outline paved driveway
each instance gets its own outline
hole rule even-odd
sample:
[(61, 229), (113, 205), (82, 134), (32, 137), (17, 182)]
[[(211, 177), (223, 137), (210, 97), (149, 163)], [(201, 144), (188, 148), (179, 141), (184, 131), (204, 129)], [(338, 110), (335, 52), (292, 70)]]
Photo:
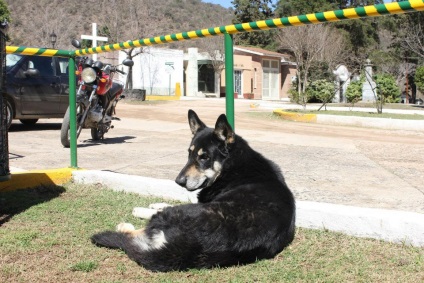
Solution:
[[(424, 133), (416, 131), (390, 130), (302, 123), (286, 121), (271, 117), (269, 108), (251, 108), (252, 101), (244, 100), (236, 100), (235, 126), (237, 134), (241, 135), (257, 150), (280, 165), (288, 184), (298, 199), (370, 207), (387, 208), (412, 211), (424, 213)], [(121, 173), (173, 180), (186, 162), (187, 150), (191, 136), (187, 120), (187, 109), (193, 109), (207, 125), (213, 126), (219, 114), (225, 113), (225, 99), (204, 99), (160, 102), (144, 102), (140, 104), (120, 103), (117, 108), (117, 115), (122, 121), (114, 121), (115, 128), (108, 132), (104, 141), (92, 142), (89, 130), (83, 130), (78, 140), (78, 166), (87, 169), (106, 170)], [(35, 127), (28, 127), (14, 121), (9, 133), (10, 168), (14, 170), (50, 169), (68, 167), (70, 163), (70, 150), (62, 147), (60, 141), (60, 119), (39, 120)]]

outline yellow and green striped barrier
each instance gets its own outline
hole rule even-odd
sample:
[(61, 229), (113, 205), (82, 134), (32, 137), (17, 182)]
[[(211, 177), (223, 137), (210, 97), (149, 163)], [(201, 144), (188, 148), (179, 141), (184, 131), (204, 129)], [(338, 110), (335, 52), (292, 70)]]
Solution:
[(74, 56), (74, 51), (64, 50), (49, 49), (43, 48), (34, 48), (22, 46), (6, 46), (6, 53), (13, 54), (34, 55), (50, 57), (56, 56), (59, 57), (69, 57)]
[(100, 46), (93, 48), (80, 49), (75, 51), (75, 55), (79, 56), (89, 54), (99, 53), (126, 49), (136, 47), (147, 46), (200, 38), (228, 34), (235, 34), (244, 32), (248, 32), (293, 26), (324, 23), (325, 22), (331, 22), (369, 17), (374, 17), (393, 14), (400, 14), (404, 13), (424, 10), (424, 1), (420, 0), (411, 0), (409, 1), (395, 2), (383, 4), (372, 5), (361, 7), (307, 14), (306, 15), (294, 16), (230, 25), (179, 33), (136, 40)]

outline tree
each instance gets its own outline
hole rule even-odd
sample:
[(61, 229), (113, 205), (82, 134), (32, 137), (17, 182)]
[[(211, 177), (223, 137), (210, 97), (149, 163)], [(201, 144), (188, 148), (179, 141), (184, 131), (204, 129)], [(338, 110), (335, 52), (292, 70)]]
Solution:
[(424, 58), (424, 31), (423, 33), (424, 25), (424, 15), (421, 13), (413, 13), (409, 14), (400, 16), (401, 21), (399, 21), (400, 27), (399, 31), (397, 34), (397, 42), (400, 46), (403, 49), (410, 52), (416, 56)]
[[(110, 42), (119, 42), (137, 39), (135, 35), (139, 38), (149, 37), (153, 35), (152, 31), (159, 23), (156, 18), (150, 17), (151, 20), (147, 21), (143, 21), (143, 19), (149, 18), (151, 10), (154, 6), (152, 0), (112, 0), (113, 4), (103, 1), (105, 16), (111, 20), (106, 22), (102, 28), (103, 35), (108, 37)], [(137, 56), (144, 52), (144, 47), (133, 48), (122, 50), (127, 56), (127, 59), (133, 60)], [(133, 67), (130, 65), (126, 78), (125, 89), (133, 90)], [(128, 21), (124, 24), (124, 19)]]
[[(346, 20), (339, 22), (326, 24), (343, 31), (347, 41), (346, 50), (351, 51), (351, 55), (343, 63), (348, 66), (349, 69), (358, 69), (367, 56), (374, 50), (379, 50), (379, 32), (382, 25), (380, 24), (381, 20), (376, 18), (368, 19), (363, 19)], [(276, 14), (281, 17), (285, 17), (293, 15), (301, 15), (309, 13), (313, 13), (326, 11), (374, 4), (383, 3), (383, 1), (369, 1), (327, 0), (308, 1), (306, 0), (281, 0), (277, 2)]]
[(278, 38), (281, 46), (281, 50), (291, 53), (297, 66), (296, 74), (297, 78), (297, 84), (298, 100), (305, 108), (308, 101), (308, 96), (306, 92), (309, 81), (310, 70), (315, 63), (320, 62), (332, 62), (326, 66), (333, 68), (337, 62), (343, 62), (345, 52), (343, 35), (338, 32), (327, 25), (310, 25), (308, 26), (301, 26), (284, 28), (278, 32)]
[(218, 94), (219, 92), (220, 82), (220, 78), (221, 74), (225, 67), (225, 51), (223, 39), (222, 37), (218, 37), (214, 36), (216, 37), (211, 37), (203, 40), (208, 43), (206, 47), (202, 48), (208, 53), (209, 57), (211, 60), (211, 64), (213, 68), (215, 74), (215, 78), (216, 78), (214, 87), (216, 91), (218, 88)]
[(10, 13), (6, 4), (3, 0), (0, 0), (0, 23), (9, 22), (10, 22), (11, 18), (10, 17)]
[[(127, 54), (127, 59), (133, 60), (133, 58), (143, 53), (144, 49), (145, 48), (139, 47), (141, 48), (131, 48), (127, 50), (122, 50), (123, 52)], [(128, 73), (126, 77), (125, 89), (133, 90), (133, 66), (129, 66), (128, 69)]]
[(421, 92), (424, 92), (424, 66), (421, 66), (417, 68), (415, 73), (414, 80), (417, 87)]
[(303, 0), (281, 0), (277, 2), (275, 13), (280, 17), (285, 17), (310, 13), (320, 12), (337, 9), (338, 7), (338, 1), (319, 0), (315, 1)]
[[(231, 2), (234, 6), (234, 17), (233, 24), (250, 22), (269, 19), (273, 18), (274, 14), (270, 6), (272, 4), (272, 0), (235, 0)], [(275, 30), (271, 30), (267, 31), (242, 33), (235, 36), (235, 42), (240, 45), (244, 45), (259, 46), (263, 48), (269, 46), (273, 43), (273, 39), (275, 34)]]

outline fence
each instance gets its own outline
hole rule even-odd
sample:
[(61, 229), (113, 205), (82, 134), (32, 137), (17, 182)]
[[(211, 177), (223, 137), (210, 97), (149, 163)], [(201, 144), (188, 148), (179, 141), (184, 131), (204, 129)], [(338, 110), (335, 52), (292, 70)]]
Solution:
[(31, 55), (48, 56), (56, 56), (69, 57), (69, 92), (70, 114), (71, 118), (70, 129), (71, 167), (77, 167), (76, 131), (75, 86), (75, 57), (84, 55), (101, 53), (152, 45), (163, 44), (178, 41), (194, 39), (206, 37), (224, 35), (225, 57), (226, 101), (226, 110), (227, 118), (234, 130), (234, 92), (233, 75), (234, 71), (233, 56), (233, 34), (278, 28), (282, 28), (290, 26), (296, 26), (354, 19), (412, 12), (424, 10), (424, 1), (419, 0), (406, 1), (360, 7), (295, 16), (230, 25), (198, 30), (123, 42), (73, 51), (9, 46), (6, 47), (6, 53), (15, 53)]

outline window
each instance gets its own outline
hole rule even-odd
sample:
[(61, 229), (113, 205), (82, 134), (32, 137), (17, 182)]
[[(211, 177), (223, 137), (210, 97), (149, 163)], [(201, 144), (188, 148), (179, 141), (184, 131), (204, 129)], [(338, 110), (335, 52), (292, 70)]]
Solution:
[(242, 71), (240, 70), (235, 70), (234, 73), (234, 92), (241, 96), (242, 93)]
[(54, 72), (53, 74), (52, 58), (50, 57), (33, 56), (30, 61), (29, 64), (29, 65), (31, 69), (31, 65), (36, 69), (40, 72), (40, 76), (53, 76)]

